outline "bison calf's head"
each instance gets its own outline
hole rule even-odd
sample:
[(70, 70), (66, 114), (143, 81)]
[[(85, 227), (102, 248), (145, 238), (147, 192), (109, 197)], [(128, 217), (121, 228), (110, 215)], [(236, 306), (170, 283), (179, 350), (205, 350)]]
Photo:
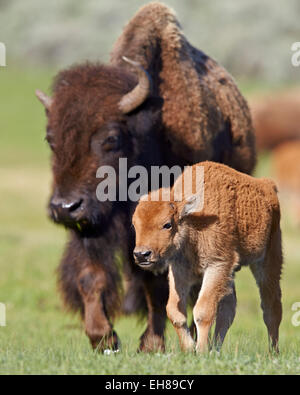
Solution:
[(164, 202), (146, 201), (140, 200), (133, 217), (133, 223), (136, 233), (136, 245), (134, 251), (134, 257), (137, 264), (143, 268), (153, 270), (164, 269), (165, 265), (165, 259), (172, 248), (173, 239), (177, 229), (177, 211), (175, 205), (170, 202)]
[(184, 219), (194, 212), (199, 203), (196, 194), (182, 202), (172, 201), (151, 201), (152, 194), (150, 193), (141, 198), (133, 216), (133, 223), (136, 234), (136, 245), (134, 251), (134, 257), (136, 262), (140, 267), (154, 271), (162, 271), (166, 269), (168, 259), (180, 248), (180, 244), (182, 237), (180, 234), (184, 229), (185, 223)]
[(158, 121), (160, 112), (158, 102), (150, 98), (150, 79), (146, 72), (136, 63), (130, 61), (135, 72), (132, 73), (124, 69), (111, 66), (86, 64), (81, 66), (77, 66), (62, 72), (56, 77), (53, 89), (53, 97), (49, 97), (40, 91), (35, 92), (45, 107), (48, 120), (46, 139), (52, 151), (53, 183), (53, 190), (49, 205), (50, 217), (56, 222), (77, 230), (98, 228), (110, 215), (114, 208), (115, 202), (99, 202), (96, 196), (97, 186), (101, 180), (96, 178), (97, 169), (102, 166), (110, 166), (114, 168), (118, 179), (119, 159), (123, 157), (128, 158), (128, 165), (135, 163), (147, 145), (147, 137)]

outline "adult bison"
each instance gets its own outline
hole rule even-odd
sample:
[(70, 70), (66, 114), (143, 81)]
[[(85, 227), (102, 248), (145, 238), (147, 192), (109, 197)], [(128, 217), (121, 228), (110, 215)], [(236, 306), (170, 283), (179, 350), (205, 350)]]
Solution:
[[(47, 139), (53, 152), (52, 161), (54, 182), (49, 207), (50, 215), (55, 222), (65, 225), (69, 231), (69, 241), (59, 268), (59, 284), (66, 303), (73, 310), (80, 311), (84, 320), (86, 332), (93, 346), (102, 350), (108, 347), (118, 349), (118, 339), (111, 322), (122, 303), (119, 266), (121, 261), (129, 286), (126, 307), (129, 311), (136, 302), (141, 309), (145, 302), (148, 313), (148, 326), (141, 339), (140, 350), (147, 351), (164, 348), (165, 308), (168, 295), (166, 275), (155, 276), (144, 272), (134, 266), (132, 255), (134, 240), (131, 223), (133, 202), (99, 202), (96, 197), (97, 183), (96, 172), (100, 165), (112, 165), (118, 174), (119, 158), (128, 158), (128, 166), (140, 164), (148, 168), (152, 165), (187, 165), (207, 159), (222, 162), (248, 173), (253, 169), (255, 162), (255, 142), (248, 107), (228, 73), (213, 60), (190, 45), (183, 35), (174, 13), (161, 3), (151, 3), (140, 10), (127, 26), (112, 51), (110, 65), (85, 64), (63, 71), (56, 77), (51, 98), (37, 90), (37, 96), (45, 106), (48, 118)], [(234, 292), (220, 309), (220, 331), (228, 325), (223, 321), (233, 319), (235, 303)], [(124, 55), (139, 62), (123, 62)]]

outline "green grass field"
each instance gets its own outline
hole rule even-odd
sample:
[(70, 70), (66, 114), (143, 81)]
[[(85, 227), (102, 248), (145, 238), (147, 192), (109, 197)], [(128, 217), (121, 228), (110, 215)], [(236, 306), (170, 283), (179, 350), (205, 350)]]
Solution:
[[(136, 354), (138, 339), (145, 327), (145, 323), (139, 323), (135, 317), (119, 319), (115, 324), (123, 344), (122, 353), (110, 356), (98, 355), (92, 351), (82, 329), (79, 319), (65, 312), (62, 307), (55, 283), (55, 270), (61, 255), (65, 239), (65, 231), (47, 221), (45, 209), (50, 188), (49, 153), (44, 138), (45, 117), (42, 107), (33, 94), (36, 87), (47, 90), (51, 81), (51, 73), (22, 72), (0, 69), (1, 96), (0, 101), (0, 128), (1, 132), (0, 159), (0, 300), (7, 308), (7, 327), (0, 327), (0, 374), (237, 374), (300, 374), (300, 327), (294, 327), (291, 322), (293, 313), (291, 309), (292, 304), (300, 300), (300, 232), (296, 230), (283, 209), (283, 226), (285, 267), (282, 281), (284, 316), (281, 328), (280, 346), (281, 352), (279, 356), (268, 355), (267, 335), (259, 305), (258, 291), (248, 269), (239, 272), (236, 279), (238, 302), (237, 315), (220, 355), (214, 353), (204, 356), (187, 355), (180, 352), (177, 339), (172, 328), (168, 325), (167, 336), (167, 350), (165, 354)], [(268, 175), (270, 171), (270, 158), (266, 157), (260, 159), (257, 171), (257, 175)]]

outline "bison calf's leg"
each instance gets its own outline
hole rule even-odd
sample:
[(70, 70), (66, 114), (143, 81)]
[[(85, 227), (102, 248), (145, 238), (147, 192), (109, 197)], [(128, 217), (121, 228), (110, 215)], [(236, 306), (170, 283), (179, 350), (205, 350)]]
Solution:
[(202, 285), (197, 302), (193, 310), (193, 315), (197, 330), (197, 340), (196, 351), (200, 353), (204, 352), (208, 350), (208, 338), (210, 329), (216, 317), (218, 304), (225, 295), (228, 288), (229, 277), (227, 269), (220, 266), (213, 266), (207, 268), (204, 274)]
[[(220, 350), (224, 341), (226, 335), (235, 318), (237, 301), (236, 298), (235, 286), (234, 281), (232, 281), (229, 288), (233, 291), (226, 295), (220, 300), (217, 311), (216, 318), (216, 324), (213, 341), (213, 346), (218, 350)], [(194, 340), (197, 336), (197, 330), (194, 319), (190, 327), (190, 332)], [(199, 289), (196, 297), (192, 293), (192, 301), (195, 305), (199, 295), (200, 289)]]
[(165, 351), (165, 345), (164, 334), (166, 318), (166, 307), (168, 295), (168, 285), (166, 275), (160, 275), (156, 276), (151, 273), (145, 273), (145, 276), (143, 280), (148, 312), (148, 324), (146, 330), (141, 338), (139, 350), (144, 352)]
[(233, 280), (230, 285), (231, 290), (230, 294), (226, 295), (220, 300), (217, 311), (215, 332), (214, 335), (214, 345), (218, 351), (220, 349), (224, 341), (226, 335), (228, 331), (234, 320), (236, 312), (236, 303), (237, 305), (235, 285)]
[(263, 318), (268, 331), (271, 349), (279, 353), (278, 341), (279, 337), (279, 328), (282, 317), (282, 312), (281, 293), (280, 280), (282, 268), (282, 263), (281, 234), (280, 229), (271, 235), (270, 245), (267, 251), (265, 259), (262, 264), (254, 264), (250, 266), (252, 272), (256, 280), (256, 282), (259, 288), (261, 301), (261, 307), (263, 311)]
[(190, 285), (185, 281), (186, 277), (180, 273), (177, 269), (175, 265), (171, 265), (169, 269), (169, 285), (170, 289), (169, 294), (169, 298), (167, 306), (167, 314), (175, 329), (177, 333), (182, 351), (190, 351), (194, 350), (194, 341), (190, 333), (187, 322), (187, 300), (189, 293), (190, 289)]
[(85, 330), (93, 348), (100, 351), (107, 349), (117, 350), (119, 346), (119, 343), (117, 335), (113, 330), (112, 326), (108, 319), (105, 309), (105, 304), (103, 295), (106, 283), (106, 279), (104, 271), (100, 268), (88, 267), (82, 271), (79, 277), (78, 285), (84, 304), (84, 318)]

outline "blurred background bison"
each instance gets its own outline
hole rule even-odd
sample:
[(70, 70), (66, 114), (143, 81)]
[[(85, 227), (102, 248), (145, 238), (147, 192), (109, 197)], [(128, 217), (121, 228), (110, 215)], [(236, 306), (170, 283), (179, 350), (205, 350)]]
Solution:
[(281, 200), (287, 206), (287, 211), (293, 219), (294, 224), (300, 224), (300, 148), (300, 90), (295, 88), (288, 90), (281, 90), (251, 98), (249, 102), (256, 136), (256, 144), (258, 152), (271, 155), (272, 161), (272, 173), (275, 179), (278, 183)]
[(300, 91), (293, 89), (294, 90), (280, 92), (273, 94), (264, 95), (261, 97), (251, 99), (250, 104), (256, 136), (257, 149), (260, 151), (269, 151), (288, 141), (300, 140)]
[[(52, 77), (68, 66), (88, 61), (108, 63), (111, 49), (122, 32), (122, 27), (147, 0), (76, 1), (0, 0), (0, 42), (6, 43), (7, 67), (0, 67), (0, 128), (1, 132), (0, 161), (0, 216), (1, 220), (0, 235), (0, 303), (6, 303), (7, 327), (0, 329), (0, 372), (31, 373), (154, 373), (256, 373), (264, 372), (299, 373), (299, 345), (296, 341), (299, 329), (291, 324), (294, 312), (291, 308), (300, 299), (299, 288), (300, 269), (299, 230), (294, 224), (296, 205), (291, 205), (280, 187), (280, 199), (284, 199), (282, 218), (284, 251), (286, 264), (282, 283), (284, 316), (282, 327), (281, 357), (275, 361), (265, 356), (265, 333), (260, 317), (256, 287), (247, 271), (241, 272), (236, 283), (239, 302), (237, 309), (238, 316), (224, 345), (225, 353), (216, 360), (213, 356), (202, 361), (183, 358), (178, 352), (177, 339), (167, 327), (166, 336), (167, 354), (136, 355), (139, 335), (148, 327), (138, 316), (123, 317), (115, 321), (115, 328), (123, 343), (123, 353), (116, 358), (94, 356), (77, 318), (64, 312), (57, 292), (55, 271), (67, 239), (64, 228), (55, 226), (45, 217), (45, 208), (49, 193), (52, 176), (49, 165), (50, 149), (44, 140), (45, 116), (33, 92), (38, 87), (51, 96)], [(166, 0), (167, 4), (176, 10), (185, 33), (192, 45), (211, 55), (233, 75), (243, 95), (249, 100), (250, 105), (259, 98), (281, 98), (283, 92), (298, 91), (300, 68), (292, 65), (291, 58), (294, 53), (290, 46), (300, 38), (299, 13), (299, 1), (245, 0), (212, 1), (192, 0), (184, 2), (179, 0)], [(267, 149), (259, 152), (255, 176), (275, 176), (276, 151)], [(282, 176), (285, 183), (290, 177), (292, 167), (296, 178), (298, 172), (288, 159), (295, 156), (290, 153), (284, 155)], [(120, 256), (116, 255), (116, 269), (121, 273)], [(289, 124), (291, 116), (282, 114), (281, 120)], [(129, 66), (128, 71), (136, 83), (137, 75)], [(247, 338), (240, 336), (248, 330)], [(226, 352), (234, 350), (234, 355)]]
[(297, 141), (290, 141), (280, 144), (273, 152), (273, 166), (274, 176), (278, 184), (281, 198), (289, 208), (289, 213), (293, 219), (293, 222), (300, 228), (300, 140)]

